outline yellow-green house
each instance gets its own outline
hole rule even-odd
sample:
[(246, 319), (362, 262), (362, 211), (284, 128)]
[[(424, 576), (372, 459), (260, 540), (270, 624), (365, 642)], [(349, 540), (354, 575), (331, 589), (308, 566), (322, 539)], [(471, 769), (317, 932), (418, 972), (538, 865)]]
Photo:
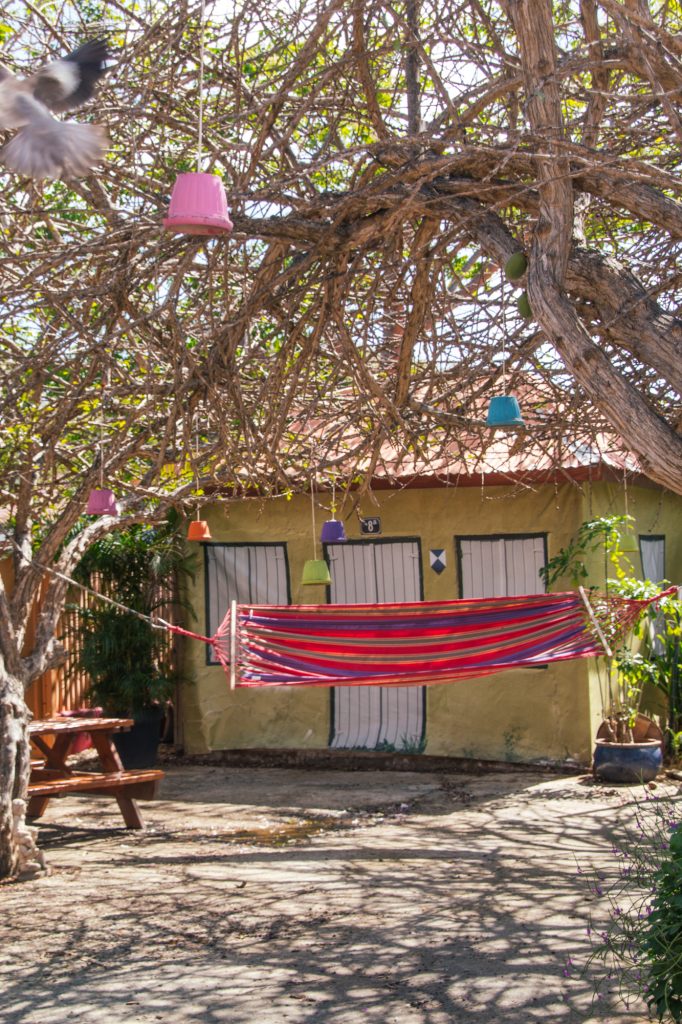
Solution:
[[(602, 461), (581, 466), (575, 459), (559, 473), (537, 472), (419, 475), (393, 483), (379, 479), (355, 509), (351, 491), (338, 515), (343, 518), (348, 541), (322, 547), (319, 537), (321, 523), (330, 517), (331, 495), (327, 490), (292, 496), (215, 500), (201, 512), (210, 526), (211, 540), (200, 545), (196, 576), (188, 596), (198, 615), (194, 629), (210, 637), (217, 629), (232, 599), (251, 604), (307, 604), (443, 600), (540, 592), (545, 589), (537, 571), (570, 540), (584, 520), (627, 512), (635, 519), (636, 550), (628, 554), (636, 575), (660, 578), (682, 582), (682, 499), (632, 473), (625, 484), (622, 472)], [(573, 759), (588, 764), (606, 699), (603, 674), (594, 659), (575, 660), (433, 686), (233, 689), (207, 644), (190, 640), (185, 653), (185, 677), (179, 716), (183, 745), (188, 754), (253, 749), (399, 751), (441, 756), (520, 761)], [(329, 587), (301, 584), (305, 560), (326, 557), (333, 581)], [(594, 555), (590, 583), (602, 584), (606, 575), (604, 557)], [(568, 580), (553, 589), (570, 589)]]

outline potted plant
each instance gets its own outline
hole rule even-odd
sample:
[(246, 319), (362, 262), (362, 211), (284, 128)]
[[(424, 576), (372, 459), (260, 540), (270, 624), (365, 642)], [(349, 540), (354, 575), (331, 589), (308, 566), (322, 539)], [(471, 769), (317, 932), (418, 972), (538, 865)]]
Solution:
[[(623, 648), (619, 651), (616, 660), (626, 694), (639, 698), (647, 688), (658, 692), (665, 705), (667, 717), (665, 733), (665, 745), (668, 756), (672, 759), (678, 758), (682, 752), (682, 652), (680, 642), (682, 631), (682, 601), (678, 595), (667, 595), (659, 600), (655, 607), (649, 605), (634, 631), (638, 644), (637, 649)], [(636, 599), (651, 599), (667, 582), (656, 583), (625, 578), (615, 583), (615, 588), (621, 596)]]
[[(650, 605), (636, 626), (630, 643), (624, 643), (608, 602), (600, 600), (594, 588), (590, 588), (590, 599), (600, 633), (614, 651), (602, 659), (601, 672), (605, 674), (603, 720), (597, 732), (593, 763), (594, 777), (607, 782), (634, 782), (649, 781), (657, 776), (663, 761), (663, 733), (659, 726), (639, 710), (642, 694), (647, 685), (653, 686), (665, 696), (671, 720), (680, 729), (679, 668), (680, 601), (672, 598), (661, 599), (659, 613)], [(573, 540), (552, 559), (541, 572), (548, 586), (567, 574), (575, 587), (590, 578), (586, 560), (591, 553), (603, 554), (606, 577), (610, 566), (614, 570), (615, 578), (606, 578), (607, 595), (646, 600), (659, 593), (661, 584), (634, 578), (632, 566), (624, 551), (623, 532), (628, 533), (633, 518), (625, 515), (598, 518), (582, 524)], [(659, 630), (654, 626), (662, 614), (667, 625), (664, 631), (668, 637), (665, 658), (656, 653), (660, 644)]]
[(77, 577), (127, 609), (96, 601), (89, 607), (79, 609), (77, 663), (90, 677), (88, 700), (102, 707), (104, 715), (134, 718), (135, 725), (130, 732), (117, 734), (115, 741), (125, 768), (151, 767), (155, 762), (165, 707), (173, 696), (179, 677), (174, 665), (174, 651), (167, 632), (154, 626), (149, 617), (163, 610), (166, 618), (169, 603), (176, 605), (180, 577), (191, 572), (191, 560), (186, 556), (178, 520), (174, 517), (165, 524), (153, 527), (136, 525), (103, 538), (90, 548), (78, 567)]

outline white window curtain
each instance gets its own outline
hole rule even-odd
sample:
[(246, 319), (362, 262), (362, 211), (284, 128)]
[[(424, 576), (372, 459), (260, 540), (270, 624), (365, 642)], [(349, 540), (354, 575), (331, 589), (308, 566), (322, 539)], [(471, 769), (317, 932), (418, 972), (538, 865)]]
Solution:
[(494, 537), (474, 537), (458, 538), (457, 542), (461, 597), (466, 598), (479, 598), (513, 596), (545, 592), (545, 586), (539, 575), (539, 570), (546, 564), (546, 545), (545, 534), (519, 536), (509, 535)]
[(639, 543), (642, 565), (643, 577), (654, 582), (659, 582), (665, 579), (665, 538), (661, 536), (639, 536)]

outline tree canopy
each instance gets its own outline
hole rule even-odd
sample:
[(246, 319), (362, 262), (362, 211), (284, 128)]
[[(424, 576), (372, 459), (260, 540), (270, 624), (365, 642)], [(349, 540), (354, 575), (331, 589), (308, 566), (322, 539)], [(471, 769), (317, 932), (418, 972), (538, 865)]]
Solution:
[[(513, 452), (533, 447), (559, 466), (567, 450), (607, 451), (617, 435), (651, 479), (682, 494), (679, 301), (681, 24), (679, 4), (585, 0), (576, 3), (407, 0), (285, 0), (275, 3), (68, 2), (31, 5), (3, 1), (0, 25), (4, 64), (22, 75), (91, 37), (107, 34), (114, 58), (96, 100), (74, 116), (106, 125), (112, 143), (105, 164), (84, 180), (33, 182), (3, 174), (0, 333), (3, 373), (2, 501), (18, 546), (65, 570), (110, 523), (95, 522), (73, 539), (90, 488), (104, 482), (118, 493), (130, 518), (152, 517), (168, 503), (200, 502), (207, 487), (268, 493), (307, 486), (312, 476), (365, 485), (379, 465), (389, 478), (406, 465), (439, 466), (454, 454), (476, 471), (495, 437), (483, 420), (487, 398), (505, 391), (521, 395), (527, 428), (514, 437)], [(177, 173), (200, 167), (225, 181), (235, 227), (231, 237), (205, 240), (164, 232), (161, 223)], [(513, 281), (503, 272), (511, 255), (523, 252), (528, 270)]]
[[(24, 686), (60, 658), (56, 626), (73, 570), (92, 542), (126, 523), (160, 520), (170, 506), (195, 507), (211, 488), (223, 494), (280, 493), (335, 480), (337, 488), (366, 488), (378, 472), (394, 479), (408, 471), (439, 472), (454, 460), (480, 474), (496, 438), (483, 419), (488, 397), (505, 392), (521, 397), (526, 428), (509, 439), (509, 462), (526, 452), (559, 469), (571, 452), (592, 461), (616, 446), (657, 484), (682, 494), (680, 418), (680, 178), (682, 30), (680, 0), (274, 0), (210, 0), (0, 1), (0, 61), (21, 75), (93, 38), (108, 36), (114, 59), (95, 100), (73, 116), (105, 125), (111, 139), (107, 161), (86, 179), (34, 182), (0, 170), (0, 402), (0, 504), (4, 554), (12, 554), (14, 578), (0, 588), (0, 875), (20, 871), (29, 854), (19, 797), (26, 792), (29, 764)], [(199, 169), (223, 177), (235, 221), (232, 237), (207, 240), (164, 232), (162, 222), (177, 173)], [(106, 485), (118, 494), (123, 515), (84, 519), (88, 491)], [(31, 609), (41, 605), (31, 636)]]

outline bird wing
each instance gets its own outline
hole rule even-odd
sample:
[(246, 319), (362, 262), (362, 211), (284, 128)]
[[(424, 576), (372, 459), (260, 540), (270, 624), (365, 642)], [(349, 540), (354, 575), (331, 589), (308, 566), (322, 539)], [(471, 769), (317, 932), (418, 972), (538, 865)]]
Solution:
[(44, 105), (28, 92), (16, 94), (13, 100), (12, 112), (15, 122), (22, 126), (0, 152), (0, 160), (14, 173), (35, 179), (80, 176), (88, 174), (104, 155), (107, 143), (106, 133), (100, 126), (72, 121), (65, 122), (54, 119)]
[(18, 96), (23, 95), (22, 83), (7, 68), (0, 64), (0, 131), (9, 130), (19, 127), (25, 123), (25, 118), (16, 103)]
[(109, 56), (106, 40), (98, 39), (84, 44), (64, 58), (50, 63), (25, 81), (36, 99), (56, 113), (76, 108), (86, 102), (93, 96), (97, 82), (106, 71), (106, 62)]

